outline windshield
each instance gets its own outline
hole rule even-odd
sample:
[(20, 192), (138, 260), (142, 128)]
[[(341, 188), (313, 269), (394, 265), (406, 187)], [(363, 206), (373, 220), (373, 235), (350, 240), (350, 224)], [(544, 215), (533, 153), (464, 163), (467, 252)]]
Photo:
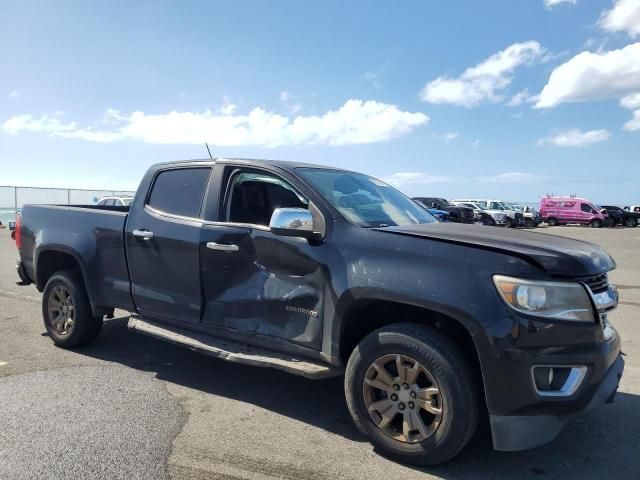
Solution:
[(488, 208), (490, 209), (497, 210), (505, 210), (505, 208), (500, 202), (492, 201), (494, 202), (489, 202)]
[(328, 170), (308, 168), (301, 168), (297, 171), (316, 188), (345, 218), (363, 227), (375, 227), (433, 223), (438, 222), (431, 214), (394, 188), (379, 180), (363, 174), (334, 170)]

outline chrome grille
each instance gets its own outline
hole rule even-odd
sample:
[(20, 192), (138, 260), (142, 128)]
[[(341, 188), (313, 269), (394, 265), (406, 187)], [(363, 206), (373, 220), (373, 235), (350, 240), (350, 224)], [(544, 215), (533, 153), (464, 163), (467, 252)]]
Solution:
[(586, 284), (594, 294), (601, 293), (607, 291), (608, 287), (608, 277), (606, 273), (594, 276), (578, 278), (577, 280)]

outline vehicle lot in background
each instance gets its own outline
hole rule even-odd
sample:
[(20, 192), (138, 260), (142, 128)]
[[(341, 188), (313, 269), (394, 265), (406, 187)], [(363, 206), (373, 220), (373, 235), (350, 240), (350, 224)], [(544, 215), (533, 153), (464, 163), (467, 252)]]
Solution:
[[(535, 450), (507, 454), (493, 451), (487, 438), (477, 437), (453, 462), (431, 470), (406, 467), (379, 457), (352, 424), (343, 399), (341, 378), (313, 382), (270, 369), (258, 369), (216, 360), (162, 342), (129, 333), (122, 317), (107, 322), (99, 340), (93, 345), (72, 351), (59, 350), (43, 335), (39, 294), (33, 287), (17, 287), (14, 266), (17, 251), (6, 230), (0, 233), (0, 375), (0, 421), (6, 427), (4, 444), (0, 445), (0, 478), (53, 478), (90, 478), (91, 474), (108, 478), (162, 478), (164, 467), (173, 478), (256, 478), (315, 479), (391, 477), (395, 479), (548, 478), (601, 478), (614, 474), (616, 479), (637, 479), (640, 463), (637, 454), (637, 427), (640, 423), (640, 334), (637, 327), (640, 316), (640, 229), (542, 228), (537, 231), (593, 241), (601, 245), (613, 255), (619, 267), (609, 277), (620, 289), (621, 305), (610, 317), (624, 340), (627, 365), (615, 406), (605, 406), (570, 423), (553, 443)], [(67, 418), (81, 413), (89, 419), (84, 427), (69, 424)], [(15, 462), (28, 457), (30, 470)], [(59, 389), (51, 389), (61, 377), (66, 379)], [(148, 408), (141, 410), (135, 407), (143, 402)]]

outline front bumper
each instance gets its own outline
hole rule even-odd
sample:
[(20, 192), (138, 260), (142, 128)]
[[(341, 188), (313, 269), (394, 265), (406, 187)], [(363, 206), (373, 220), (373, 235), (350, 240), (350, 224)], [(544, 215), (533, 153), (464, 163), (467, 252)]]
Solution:
[(494, 449), (502, 451), (518, 451), (533, 448), (547, 443), (555, 438), (567, 422), (578, 415), (607, 403), (613, 402), (624, 368), (624, 361), (620, 353), (617, 358), (604, 377), (586, 406), (576, 412), (555, 414), (535, 415), (490, 415), (490, 419)]

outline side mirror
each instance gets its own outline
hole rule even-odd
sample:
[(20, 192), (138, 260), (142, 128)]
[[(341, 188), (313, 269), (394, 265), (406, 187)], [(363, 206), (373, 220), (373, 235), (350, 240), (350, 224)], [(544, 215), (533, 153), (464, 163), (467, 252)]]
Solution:
[(272, 232), (276, 235), (298, 237), (309, 239), (314, 237), (313, 218), (311, 212), (305, 209), (299, 208), (276, 208), (271, 217), (269, 226)]
[(15, 221), (11, 221), (7, 223), (10, 231), (15, 231), (16, 229), (16, 223)]

